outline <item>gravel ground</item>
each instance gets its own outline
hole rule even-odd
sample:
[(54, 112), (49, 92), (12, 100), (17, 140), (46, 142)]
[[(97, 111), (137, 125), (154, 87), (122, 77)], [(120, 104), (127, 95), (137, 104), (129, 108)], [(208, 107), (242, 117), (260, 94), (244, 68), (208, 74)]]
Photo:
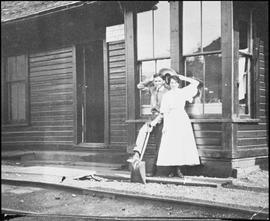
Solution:
[[(115, 191), (124, 192), (129, 192), (136, 193), (144, 195), (163, 196), (180, 199), (183, 198), (189, 198), (203, 200), (208, 200), (214, 202), (230, 204), (236, 204), (244, 206), (252, 207), (269, 208), (268, 177), (268, 171), (259, 170), (248, 174), (244, 177), (237, 179), (233, 179), (233, 186), (226, 188), (220, 186), (216, 188), (210, 187), (187, 186), (170, 184), (164, 184), (150, 183), (144, 184), (124, 182), (114, 181), (103, 181), (99, 182), (91, 181), (80, 181), (83, 182), (88, 182), (91, 187), (102, 189), (110, 189)], [(251, 187), (264, 188), (264, 191), (256, 191), (248, 189), (244, 189), (234, 188), (234, 185), (238, 186), (247, 187)]]
[[(100, 197), (92, 195), (70, 193), (65, 191), (39, 188), (15, 186), (9, 185), (2, 185), (2, 207), (7, 208), (26, 211), (30, 211), (44, 214), (73, 215), (95, 216), (102, 217), (106, 216), (111, 217), (169, 217), (191, 217), (228, 218), (228, 217), (235, 218), (248, 218), (252, 216), (250, 214), (238, 213), (233, 212), (229, 213), (227, 211), (217, 210), (209, 208), (199, 208), (195, 206), (187, 205), (174, 204), (166, 202), (156, 201), (147, 201), (143, 199), (112, 198), (106, 197)], [(51, 216), (46, 219), (51, 221)], [(77, 218), (73, 218), (73, 220), (77, 220)], [(36, 220), (35, 217), (31, 220)]]
[(216, 188), (212, 187), (186, 186), (180, 185), (168, 184), (146, 183), (148, 184), (131, 183), (126, 181), (122, 182), (110, 180), (103, 180), (99, 182), (95, 181), (86, 180), (77, 182), (87, 182), (88, 186), (97, 188), (98, 189), (112, 190), (120, 192), (131, 192), (136, 194), (157, 196), (161, 197), (163, 196), (180, 199), (183, 198), (189, 198), (210, 201), (214, 203), (236, 204), (244, 206), (262, 208), (269, 208), (269, 171), (262, 170), (258, 170), (253, 172), (248, 173), (240, 178), (235, 179), (231, 177), (233, 185), (227, 186), (226, 188), (220, 186)]
[(234, 185), (245, 186), (253, 187), (268, 188), (269, 190), (269, 171), (263, 170), (258, 170), (251, 172), (246, 174), (246, 175), (241, 177), (237, 179), (233, 179), (233, 183)]

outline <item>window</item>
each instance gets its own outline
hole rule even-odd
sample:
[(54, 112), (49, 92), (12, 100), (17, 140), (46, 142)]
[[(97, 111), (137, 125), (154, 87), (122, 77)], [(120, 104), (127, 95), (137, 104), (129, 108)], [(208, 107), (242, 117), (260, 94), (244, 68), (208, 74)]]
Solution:
[(27, 57), (24, 55), (17, 56), (7, 57), (6, 62), (4, 92), (4, 119), (5, 123), (10, 124), (26, 123), (27, 119), (27, 115), (28, 87), (27, 89), (28, 81), (28, 72)]
[(194, 77), (198, 79), (203, 83), (192, 103), (187, 105), (187, 111), (192, 115), (204, 116), (207, 114), (222, 114), (221, 87), (221, 9), (221, 5), (220, 1), (183, 1), (183, 55), (185, 63), (185, 75), (189, 77)]
[[(142, 81), (156, 73), (162, 68), (168, 68), (171, 66), (170, 55), (170, 20), (169, 3), (164, 1), (160, 1), (153, 10), (145, 12), (138, 13), (137, 18), (137, 46), (138, 64), (139, 80)], [(146, 115), (151, 114), (150, 107), (150, 94), (144, 91), (140, 91), (140, 109), (141, 115)]]
[(251, 108), (250, 103), (251, 105), (251, 89), (252, 73), (251, 69), (252, 55), (252, 16), (251, 14), (244, 20), (240, 20), (238, 21), (239, 33), (239, 47), (238, 70), (238, 89), (239, 111), (239, 115), (242, 116), (250, 116)]

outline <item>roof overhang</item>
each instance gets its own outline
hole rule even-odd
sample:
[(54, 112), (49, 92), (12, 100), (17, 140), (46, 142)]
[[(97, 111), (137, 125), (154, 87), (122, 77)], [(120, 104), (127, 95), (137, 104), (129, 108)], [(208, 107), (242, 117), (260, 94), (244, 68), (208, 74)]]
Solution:
[[(44, 9), (35, 11), (37, 12), (23, 14), (21, 15), (11, 17), (13, 18), (1, 19), (1, 26), (5, 26), (11, 24), (15, 24), (23, 21), (24, 22), (29, 21), (27, 20), (37, 19), (48, 16), (54, 14), (66, 11), (75, 9), (81, 7), (85, 7), (97, 5), (104, 5), (110, 3), (114, 3), (118, 5), (121, 9), (122, 10), (126, 9), (129, 10), (133, 10), (137, 12), (142, 12), (144, 11), (151, 10), (154, 5), (158, 3), (158, 1), (69, 1), (71, 2), (65, 1), (67, 2), (63, 5), (55, 7), (51, 7), (50, 9)], [(7, 10), (5, 9), (0, 9), (3, 10)]]

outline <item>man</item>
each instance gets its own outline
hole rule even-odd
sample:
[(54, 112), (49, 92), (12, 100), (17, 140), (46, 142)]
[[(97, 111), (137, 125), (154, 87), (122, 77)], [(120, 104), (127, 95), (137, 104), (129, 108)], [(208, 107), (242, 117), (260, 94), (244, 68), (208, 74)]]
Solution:
[(150, 122), (146, 122), (140, 129), (136, 140), (136, 144), (133, 150), (134, 154), (131, 158), (126, 161), (133, 162), (139, 160), (141, 152), (142, 152), (143, 144), (146, 135), (148, 131), (154, 133), (155, 140), (156, 146), (156, 151), (154, 164), (152, 170), (152, 175), (156, 175), (156, 162), (158, 154), (162, 131), (163, 123), (162, 118), (158, 117), (160, 108), (161, 101), (163, 96), (169, 89), (168, 85), (165, 82), (165, 78), (169, 75), (173, 75), (178, 74), (174, 70), (166, 68), (162, 68), (158, 73), (154, 74), (151, 78), (139, 83), (136, 87), (140, 90), (148, 90), (151, 95), (151, 113), (152, 113), (151, 117)]

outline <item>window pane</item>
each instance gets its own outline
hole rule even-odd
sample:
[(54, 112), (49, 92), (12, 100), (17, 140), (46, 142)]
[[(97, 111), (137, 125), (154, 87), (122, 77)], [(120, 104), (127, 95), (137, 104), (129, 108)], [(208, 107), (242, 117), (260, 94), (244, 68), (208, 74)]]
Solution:
[[(202, 81), (202, 83), (204, 78), (203, 75), (204, 63), (203, 56), (197, 56), (195, 57), (190, 57), (186, 58), (185, 67), (185, 73), (187, 77), (194, 77)], [(187, 103), (186, 108), (188, 113), (192, 114), (193, 115), (202, 115), (203, 113), (203, 95), (204, 97), (203, 91), (203, 87), (200, 87), (198, 91), (198, 93), (194, 98), (192, 104)]]
[(26, 77), (26, 60), (24, 55), (19, 55), (21, 56), (9, 57), (8, 59), (7, 76), (7, 80), (9, 81), (24, 80)]
[(242, 56), (244, 57), (239, 57), (239, 66), (238, 64), (239, 70), (239, 84), (238, 88), (239, 104), (239, 114), (247, 114), (249, 113), (248, 106), (248, 84), (250, 73), (250, 63), (251, 63), (249, 58)]
[(7, 60), (7, 80), (10, 81), (14, 79), (15, 78), (14, 75), (16, 76), (17, 69), (16, 64), (16, 57), (8, 57)]
[(170, 54), (170, 20), (169, 7), (169, 3), (165, 1), (160, 1), (157, 5), (158, 9), (154, 11), (154, 47), (155, 57), (162, 57), (169, 56)]
[(155, 61), (144, 61), (143, 63), (142, 61), (141, 68), (141, 79), (142, 81), (146, 79), (146, 78), (150, 78), (151, 77), (155, 74)]
[(22, 83), (9, 83), (8, 88), (8, 94), (9, 98), (8, 103), (9, 101), (8, 109), (9, 115), (8, 119), (11, 121), (22, 121), (26, 119), (26, 115), (25, 104), (25, 84), (24, 82)]
[(246, 49), (246, 51), (244, 52), (248, 52), (248, 27), (248, 23), (244, 21), (239, 21), (239, 49), (244, 50), (242, 49)]
[(163, 59), (161, 60), (157, 60), (157, 73), (160, 69), (165, 68), (171, 68), (171, 59)]
[(199, 52), (200, 51), (201, 43), (201, 29), (200, 22), (201, 20), (200, 3), (199, 1), (183, 1), (183, 54), (191, 54), (195, 52)]
[(221, 96), (221, 79), (222, 76), (221, 71), (221, 56), (220, 54), (218, 55), (209, 55), (205, 56), (205, 108), (205, 113), (215, 113), (220, 114), (222, 113)]
[(203, 51), (209, 51), (220, 50), (221, 48), (221, 2), (219, 1), (202, 1), (202, 41)]
[(137, 16), (137, 54), (139, 61), (140, 59), (149, 58), (153, 58), (153, 38), (152, 15), (152, 11), (146, 11), (148, 12), (138, 13)]
[(25, 101), (26, 103), (25, 98), (25, 84), (23, 83), (18, 83), (18, 115), (17, 113), (18, 119), (16, 120), (21, 121), (26, 119), (26, 112), (25, 108), (26, 106)]
[[(142, 82), (143, 81), (148, 78), (152, 77), (155, 72), (155, 61), (146, 61), (141, 63), (141, 74), (140, 78)], [(150, 93), (147, 91), (140, 90), (141, 104), (141, 114), (151, 114), (150, 100), (151, 98)]]

